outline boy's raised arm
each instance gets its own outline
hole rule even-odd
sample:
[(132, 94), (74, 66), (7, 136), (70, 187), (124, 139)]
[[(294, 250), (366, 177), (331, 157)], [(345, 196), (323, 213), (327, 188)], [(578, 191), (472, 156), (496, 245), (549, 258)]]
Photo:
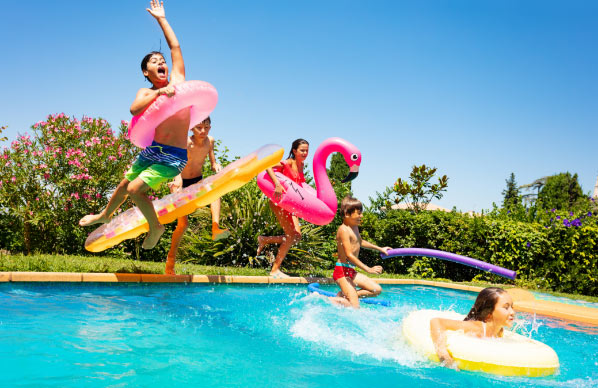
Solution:
[[(166, 19), (163, 1), (152, 0), (150, 6), (147, 10), (158, 22), (163, 32), (171, 52), (172, 64), (172, 69), (171, 82), (178, 82), (184, 80), (185, 74), (185, 67), (179, 42), (173, 30)], [(177, 79), (180, 75), (183, 79)]]

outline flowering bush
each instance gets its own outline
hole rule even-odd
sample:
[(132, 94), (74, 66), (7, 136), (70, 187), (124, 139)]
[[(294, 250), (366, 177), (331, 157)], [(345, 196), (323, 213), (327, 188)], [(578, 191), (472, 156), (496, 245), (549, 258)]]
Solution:
[(103, 208), (137, 152), (126, 137), (127, 122), (121, 122), (117, 138), (105, 119), (85, 117), (79, 120), (61, 113), (48, 116), (46, 120), (32, 125), (33, 135), (21, 135), (0, 151), (0, 216), (4, 218), (2, 225), (12, 230), (13, 240), (9, 248), (26, 251), (74, 253), (83, 251), (83, 244), (90, 228), (80, 228), (77, 221), (85, 214), (97, 212)]

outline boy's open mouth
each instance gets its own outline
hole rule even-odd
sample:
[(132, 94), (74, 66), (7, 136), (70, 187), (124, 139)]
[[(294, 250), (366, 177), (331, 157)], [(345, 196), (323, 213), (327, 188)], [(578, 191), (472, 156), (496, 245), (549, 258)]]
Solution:
[(161, 67), (159, 67), (158, 70), (158, 74), (163, 75), (165, 75), (166, 71), (165, 68)]

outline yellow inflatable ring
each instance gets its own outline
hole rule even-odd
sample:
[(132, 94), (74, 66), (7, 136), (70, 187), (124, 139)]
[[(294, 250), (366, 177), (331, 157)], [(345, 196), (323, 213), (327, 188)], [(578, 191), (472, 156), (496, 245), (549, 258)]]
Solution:
[[(464, 334), (462, 331), (447, 331), (447, 349), (460, 369), (472, 371), (482, 371), (488, 373), (509, 376), (525, 376), (536, 377), (554, 374), (559, 369), (559, 361), (556, 352), (547, 345), (510, 331), (505, 330), (503, 338), (493, 339), (484, 339)], [(440, 362), (430, 335), (430, 319), (435, 318), (442, 318), (458, 320), (463, 320), (464, 316), (454, 312), (430, 310), (420, 310), (411, 313), (403, 320), (403, 333), (408, 343), (433, 361)]]
[[(228, 165), (218, 173), (175, 193), (168, 195), (161, 199), (153, 201), (154, 208), (158, 216), (159, 221), (164, 225), (193, 212), (198, 208), (208, 205), (223, 195), (239, 188), (250, 181), (260, 172), (279, 163), (283, 158), (284, 149), (278, 145), (267, 145), (254, 152)], [(134, 238), (143, 233), (148, 231), (149, 227), (145, 218), (136, 206), (113, 218), (110, 222), (99, 227), (90, 234), (85, 243), (85, 248), (92, 252), (99, 252), (118, 244), (123, 240)]]

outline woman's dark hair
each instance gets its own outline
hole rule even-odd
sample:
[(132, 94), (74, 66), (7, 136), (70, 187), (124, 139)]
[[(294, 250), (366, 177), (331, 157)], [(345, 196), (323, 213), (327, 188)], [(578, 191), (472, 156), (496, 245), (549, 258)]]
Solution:
[(497, 302), (500, 295), (506, 292), (504, 289), (496, 287), (489, 287), (482, 290), (478, 295), (474, 304), (464, 321), (469, 321), (471, 320), (484, 322), (488, 317), (494, 310)]
[[(149, 53), (142, 59), (141, 64), (142, 73), (143, 71), (144, 73), (147, 69), (147, 64), (153, 55), (161, 55), (164, 59), (164, 54), (159, 51), (153, 51)], [(145, 77), (147, 81), (149, 81), (151, 82), (148, 77)]]
[(292, 145), (288, 158), (295, 159), (295, 155), (293, 154), (293, 150), (297, 150), (300, 145), (304, 144), (309, 145), (309, 143), (307, 140), (299, 138), (294, 141), (293, 141)]

